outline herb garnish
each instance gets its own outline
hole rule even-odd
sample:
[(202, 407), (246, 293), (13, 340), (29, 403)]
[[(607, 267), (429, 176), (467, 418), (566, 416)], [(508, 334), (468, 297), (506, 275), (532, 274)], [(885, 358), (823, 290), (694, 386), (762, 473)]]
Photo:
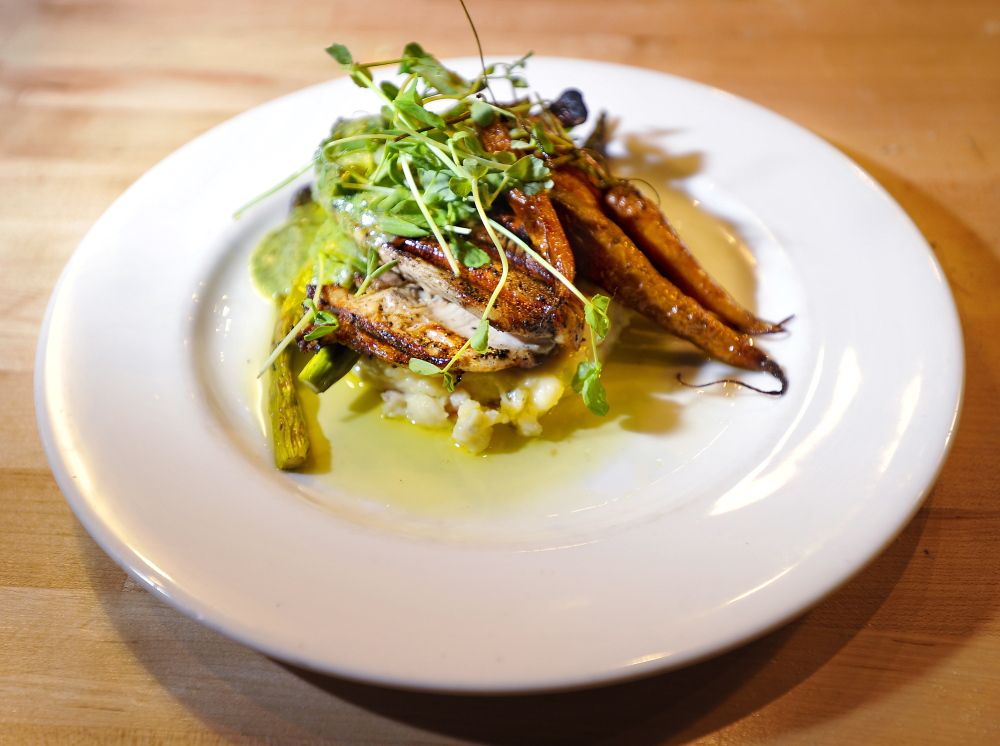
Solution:
[[(489, 317), (508, 275), (508, 260), (498, 232), (527, 252), (583, 302), (595, 360), (579, 364), (572, 384), (591, 411), (602, 416), (608, 411), (596, 345), (608, 333), (607, 296), (588, 298), (520, 238), (489, 218), (488, 213), (497, 197), (515, 188), (530, 196), (553, 186), (550, 168), (576, 149), (571, 138), (540, 102), (524, 98), (504, 107), (487, 101), (481, 92), (493, 81), (505, 80), (516, 90), (528, 85), (520, 74), (531, 53), (513, 62), (488, 65), (471, 81), (448, 69), (416, 43), (410, 43), (398, 59), (366, 63), (356, 62), (345, 44), (333, 44), (326, 50), (348, 73), (356, 85), (371, 90), (381, 103), (379, 114), (337, 121), (314, 155), (314, 198), (336, 216), (319, 227), (312, 249), (315, 256), (314, 299), (324, 284), (336, 284), (363, 294), (377, 276), (395, 266), (393, 262), (379, 266), (377, 247), (388, 235), (411, 237), (434, 235), (454, 274), (489, 263), (489, 255), (466, 239), (470, 224), (482, 223), (497, 249), (502, 265), (501, 277), (485, 308), (476, 331), (444, 367), (412, 357), (408, 368), (421, 375), (441, 375), (446, 389), (453, 391), (456, 381), (451, 369), (469, 346), (481, 353), (488, 349)], [(305, 315), (292, 331), (297, 333), (312, 321), (316, 326), (305, 338), (315, 340), (336, 329), (336, 317), (308, 301)], [(511, 150), (487, 151), (480, 140), (479, 129), (494, 123), (499, 116), (510, 122)], [(397, 64), (401, 83), (375, 82), (371, 69)], [(290, 333), (278, 348), (288, 344), (295, 336)]]

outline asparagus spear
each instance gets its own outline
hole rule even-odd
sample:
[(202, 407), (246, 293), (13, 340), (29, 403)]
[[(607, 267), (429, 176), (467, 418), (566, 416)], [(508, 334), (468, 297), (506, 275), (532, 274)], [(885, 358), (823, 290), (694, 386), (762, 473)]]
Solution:
[[(292, 349), (286, 348), (279, 353), (272, 363), (269, 380), (268, 407), (272, 435), (274, 459), (277, 467), (283, 470), (295, 469), (303, 465), (308, 457), (310, 444), (304, 415), (295, 388), (295, 382), (291, 367)], [(301, 303), (288, 303), (299, 288), (293, 287), (292, 292), (283, 302), (281, 312), (274, 331), (274, 344), (280, 343), (299, 320)]]
[(322, 393), (348, 373), (359, 359), (360, 355), (344, 345), (335, 344), (323, 347), (312, 357), (299, 374), (299, 381), (307, 386), (317, 394)]

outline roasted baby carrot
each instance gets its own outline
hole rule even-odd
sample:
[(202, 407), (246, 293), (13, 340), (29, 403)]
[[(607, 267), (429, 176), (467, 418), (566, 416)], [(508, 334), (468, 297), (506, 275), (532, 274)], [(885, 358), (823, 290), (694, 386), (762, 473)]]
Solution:
[(759, 319), (735, 300), (728, 292), (705, 271), (670, 224), (660, 209), (646, 198), (630, 182), (618, 181), (603, 193), (603, 203), (608, 214), (659, 271), (681, 290), (730, 327), (746, 334), (764, 334), (784, 331), (780, 324), (773, 324)]
[(780, 382), (781, 390), (767, 393), (783, 394), (787, 387), (787, 379), (783, 371), (749, 335), (731, 329), (661, 274), (616, 223), (605, 215), (590, 186), (572, 174), (556, 172), (552, 175), (556, 185), (550, 194), (575, 251), (580, 273), (601, 286), (617, 300), (654, 321), (668, 331), (691, 342), (715, 359), (744, 370), (768, 372)]

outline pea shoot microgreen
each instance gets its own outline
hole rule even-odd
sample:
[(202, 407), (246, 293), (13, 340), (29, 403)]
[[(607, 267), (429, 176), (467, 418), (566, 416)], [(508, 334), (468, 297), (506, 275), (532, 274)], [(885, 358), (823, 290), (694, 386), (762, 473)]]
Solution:
[[(415, 357), (409, 360), (409, 369), (421, 375), (441, 376), (446, 389), (453, 390), (457, 379), (452, 370), (468, 347), (481, 353), (489, 350), (489, 318), (508, 276), (509, 264), (500, 235), (528, 253), (582, 301), (590, 334), (594, 360), (581, 363), (571, 384), (593, 412), (604, 415), (607, 410), (596, 343), (608, 334), (608, 298), (598, 295), (588, 298), (524, 241), (488, 216), (495, 200), (513, 188), (531, 196), (553, 186), (550, 167), (575, 147), (569, 135), (542, 102), (523, 97), (508, 106), (498, 106), (492, 99), (491, 82), (506, 81), (515, 91), (528, 87), (521, 73), (530, 54), (510, 63), (485, 64), (477, 76), (469, 80), (448, 69), (416, 43), (407, 44), (398, 59), (359, 63), (344, 44), (334, 43), (326, 50), (358, 86), (370, 90), (380, 103), (379, 114), (337, 121), (309, 164), (315, 171), (314, 198), (333, 218), (318, 230), (313, 246), (317, 294), (325, 282), (356, 289), (356, 295), (363, 295), (378, 276), (396, 266), (395, 261), (379, 265), (377, 248), (387, 236), (416, 237), (433, 235), (454, 274), (490, 263), (490, 255), (467, 238), (471, 225), (481, 224), (496, 247), (503, 271), (473, 334), (443, 367)], [(283, 347), (311, 322), (314, 326), (304, 340), (313, 341), (337, 329), (337, 316), (317, 308), (310, 298), (302, 319), (279, 347)], [(508, 123), (510, 150), (486, 151), (479, 133), (499, 120)], [(375, 81), (373, 69), (395, 65), (400, 79)], [(299, 177), (306, 169), (301, 169), (284, 183)]]
[(302, 330), (311, 323), (315, 315), (315, 310), (311, 307), (274, 348), (257, 373), (257, 378), (260, 378), (263, 374), (274, 362), (278, 357), (295, 339)]
[(311, 341), (323, 337), (339, 328), (339, 321), (336, 315), (329, 311), (319, 309), (316, 305), (314, 299), (308, 298), (305, 304), (313, 313), (312, 323), (314, 327), (303, 337), (307, 341)]
[(355, 294), (358, 297), (362, 296), (368, 288), (372, 281), (384, 273), (394, 268), (397, 264), (399, 260), (393, 260), (378, 266), (378, 255), (376, 249), (370, 249), (366, 270), (366, 275)]
[(421, 375), (430, 376), (442, 375), (443, 383), (446, 389), (450, 392), (454, 391), (456, 381), (454, 375), (449, 372), (448, 368), (451, 364), (444, 368), (440, 368), (432, 363), (419, 358), (410, 358), (408, 366), (410, 371)]
[(604, 365), (599, 360), (580, 362), (572, 382), (573, 391), (581, 394), (586, 405), (591, 412), (600, 416), (606, 415), (609, 410), (609, 406), (606, 400), (606, 392), (600, 381), (600, 376)]

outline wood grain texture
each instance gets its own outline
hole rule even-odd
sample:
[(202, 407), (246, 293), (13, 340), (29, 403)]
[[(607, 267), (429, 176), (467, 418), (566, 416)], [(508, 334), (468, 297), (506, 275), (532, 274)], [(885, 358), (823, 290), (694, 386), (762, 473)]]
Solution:
[(532, 697), (470, 698), (396, 692), (294, 670), (229, 641), (164, 606), (129, 581), (80, 528), (50, 475), (35, 425), (31, 382), (35, 344), (46, 300), (75, 246), (98, 216), (141, 174), (189, 139), (251, 106), (332, 76), (335, 71), (322, 48), (339, 39), (363, 59), (386, 58), (415, 38), (445, 57), (475, 52), (464, 18), (453, 0), (354, 2), (303, 0), (287, 5), (267, 0), (5, 0), (0, 9), (0, 744), (908, 744), (1000, 744), (1000, 334), (1000, 8), (994, 0), (692, 0), (468, 1), (488, 52), (579, 56), (637, 65), (689, 77), (749, 98), (814, 130), (868, 170), (908, 212), (934, 248), (953, 289), (965, 329), (968, 377), (965, 410), (954, 448), (928, 501), (901, 536), (864, 572), (802, 618), (753, 644), (688, 669), (638, 682), (581, 692)]

